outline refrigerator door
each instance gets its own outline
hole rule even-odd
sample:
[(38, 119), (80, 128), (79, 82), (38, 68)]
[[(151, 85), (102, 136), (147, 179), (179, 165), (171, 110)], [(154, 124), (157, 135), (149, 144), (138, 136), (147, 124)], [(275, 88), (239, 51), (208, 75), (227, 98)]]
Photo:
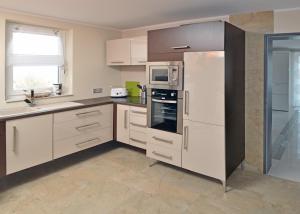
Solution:
[(209, 52), (194, 52), (184, 53), (184, 115), (184, 119), (199, 122), (208, 123), (206, 124), (224, 125), (225, 119), (225, 62), (224, 51), (213, 51)]

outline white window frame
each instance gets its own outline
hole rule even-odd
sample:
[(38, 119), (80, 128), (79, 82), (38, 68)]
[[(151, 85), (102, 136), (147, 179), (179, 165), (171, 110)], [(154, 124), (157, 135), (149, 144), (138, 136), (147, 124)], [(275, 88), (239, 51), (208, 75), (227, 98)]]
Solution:
[[(23, 24), (19, 24), (14, 22), (7, 22), (6, 25), (6, 56), (5, 77), (6, 75), (5, 82), (6, 98), (7, 100), (14, 99), (18, 99), (18, 98), (22, 99), (25, 93), (23, 90), (14, 90), (13, 87), (13, 65), (8, 65), (7, 58), (8, 60), (9, 47), (10, 49), (9, 45), (12, 41), (13, 33), (17, 31), (12, 29), (19, 27), (23, 29), (20, 32), (32, 33), (35, 34), (54, 35), (58, 33), (60, 34), (60, 36), (62, 44), (63, 64), (59, 66), (58, 67), (58, 83), (62, 83), (62, 85), (65, 81), (66, 67), (67, 60), (66, 59), (66, 31), (54, 28), (39, 26)], [(48, 87), (46, 88), (37, 88), (40, 90), (52, 90), (52, 87)]]

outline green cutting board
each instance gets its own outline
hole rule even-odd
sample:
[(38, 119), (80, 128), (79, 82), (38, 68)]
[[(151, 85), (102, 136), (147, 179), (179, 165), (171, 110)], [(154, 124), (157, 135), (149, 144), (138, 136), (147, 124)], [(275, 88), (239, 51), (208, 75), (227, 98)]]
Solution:
[(132, 97), (140, 96), (140, 90), (137, 86), (139, 83), (140, 85), (140, 82), (132, 81), (126, 81), (125, 84), (125, 86), (128, 92), (128, 96), (134, 96)]

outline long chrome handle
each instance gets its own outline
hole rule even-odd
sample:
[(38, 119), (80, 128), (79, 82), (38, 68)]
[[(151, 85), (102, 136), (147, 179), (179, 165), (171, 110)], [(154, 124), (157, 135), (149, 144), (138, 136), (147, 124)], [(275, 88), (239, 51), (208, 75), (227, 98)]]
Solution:
[(16, 150), (17, 144), (17, 130), (16, 126), (13, 126), (13, 152), (16, 153), (17, 149)]
[(171, 48), (174, 49), (176, 50), (177, 49), (187, 49), (192, 48), (188, 45), (183, 45), (185, 46), (175, 46)]
[(157, 156), (160, 157), (170, 160), (174, 159), (171, 157), (173, 156), (168, 156), (157, 152), (155, 151), (152, 152), (152, 153)]
[(145, 125), (141, 125), (136, 123), (130, 122), (131, 125), (143, 128), (147, 128), (147, 126)]
[(146, 61), (137, 61), (140, 63), (146, 63)]
[(118, 64), (123, 64), (125, 62), (123, 61), (112, 61), (109, 63)]
[(162, 100), (154, 99), (153, 97), (152, 101), (154, 102), (163, 103), (171, 104), (175, 104), (178, 102), (175, 100)]
[(100, 123), (98, 122), (94, 122), (96, 123), (93, 123), (81, 126), (75, 128), (79, 131), (81, 131), (83, 129), (87, 129), (92, 128), (96, 126), (96, 127), (100, 126)]
[(128, 127), (127, 123), (128, 125), (128, 110), (125, 110), (124, 113), (124, 128), (127, 129)]
[(80, 113), (77, 113), (76, 116), (79, 117), (83, 117), (92, 116), (96, 114), (97, 116), (97, 114), (101, 114), (101, 111), (97, 110), (92, 111)]
[(100, 138), (96, 137), (98, 138), (94, 138), (80, 143), (77, 143), (76, 146), (80, 148), (84, 147), (86, 144), (92, 143), (95, 142), (93, 143), (98, 143), (99, 140), (100, 142)]
[(184, 129), (184, 149), (187, 150), (188, 150), (188, 126), (185, 126)]
[(188, 115), (189, 113), (189, 91), (185, 91), (185, 114)]
[(174, 141), (170, 140), (163, 139), (155, 136), (153, 137), (152, 138), (158, 141), (165, 142), (163, 143), (173, 144), (173, 142)]
[(148, 143), (146, 141), (142, 141), (134, 138), (130, 138), (130, 140), (131, 140), (138, 143), (146, 145)]
[(139, 111), (132, 110), (131, 111), (132, 113), (139, 114), (143, 114), (144, 115), (148, 113)]

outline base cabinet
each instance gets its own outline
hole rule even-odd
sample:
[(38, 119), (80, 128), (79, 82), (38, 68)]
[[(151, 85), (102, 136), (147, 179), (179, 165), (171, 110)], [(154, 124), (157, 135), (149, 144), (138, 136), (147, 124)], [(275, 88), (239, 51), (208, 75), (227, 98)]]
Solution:
[(212, 125), (184, 120), (184, 133), (183, 137), (182, 160), (182, 167), (191, 171), (195, 172), (211, 177), (224, 181), (226, 177), (225, 166), (225, 127), (223, 126)]
[(44, 115), (30, 118), (8, 121), (6, 124), (6, 138), (7, 170), (7, 174), (9, 174), (31, 167), (47, 162), (52, 160), (52, 135), (53, 115)]
[(117, 141), (124, 143), (129, 144), (129, 106), (125, 105), (117, 105)]

